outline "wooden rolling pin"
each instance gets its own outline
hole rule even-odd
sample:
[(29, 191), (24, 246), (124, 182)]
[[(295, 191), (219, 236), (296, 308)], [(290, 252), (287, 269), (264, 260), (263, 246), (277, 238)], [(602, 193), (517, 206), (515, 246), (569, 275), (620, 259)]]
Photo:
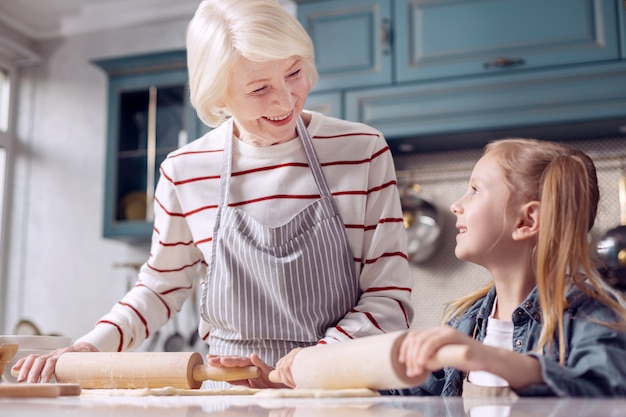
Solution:
[[(298, 388), (331, 389), (367, 388), (375, 390), (398, 389), (420, 386), (426, 379), (430, 372), (414, 377), (407, 377), (405, 365), (398, 361), (400, 346), (407, 334), (406, 330), (382, 335), (370, 336), (332, 344), (320, 345), (304, 348), (295, 356), (292, 366), (292, 374)], [(448, 366), (455, 366), (467, 360), (469, 353), (469, 347), (462, 345), (449, 345), (441, 348), (427, 365), (429, 370), (436, 370)], [(281, 382), (273, 370), (268, 377), (274, 382)]]
[(5, 373), (5, 369), (9, 362), (15, 355), (18, 352), (19, 346), (18, 344), (2, 343), (0, 346), (0, 378)]
[(158, 388), (162, 387), (189, 388), (195, 389), (200, 388), (204, 380), (225, 381), (231, 381), (258, 377), (260, 373), (259, 369), (253, 366), (237, 368), (215, 367), (204, 364), (202, 356), (196, 352), (69, 352), (61, 355), (56, 363), (55, 374), (56, 381), (60, 383), (75, 383), (86, 389), (135, 388)]
[(23, 397), (27, 398), (38, 397), (78, 396), (81, 392), (81, 387), (76, 384), (37, 383), (2, 383), (0, 386), (0, 397)]

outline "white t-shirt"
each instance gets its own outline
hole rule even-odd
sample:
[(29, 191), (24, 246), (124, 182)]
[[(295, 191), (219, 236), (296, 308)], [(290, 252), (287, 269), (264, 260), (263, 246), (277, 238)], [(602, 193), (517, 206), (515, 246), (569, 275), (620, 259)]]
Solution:
[[(494, 318), (495, 308), (497, 302), (497, 298), (494, 302), (494, 307), (490, 316), (488, 319), (486, 335), (483, 344), (513, 351), (512, 344), (514, 327), (512, 321), (501, 320)], [(481, 386), (508, 386), (508, 382), (501, 377), (485, 371), (471, 371), (468, 376), (468, 380), (473, 384)]]

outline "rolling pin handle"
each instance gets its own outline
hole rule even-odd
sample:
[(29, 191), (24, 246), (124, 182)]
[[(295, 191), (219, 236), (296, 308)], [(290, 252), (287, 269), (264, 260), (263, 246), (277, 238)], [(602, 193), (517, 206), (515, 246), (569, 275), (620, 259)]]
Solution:
[(270, 382), (275, 383), (282, 383), (282, 381), (278, 375), (277, 371), (275, 370), (271, 370), (268, 376)]
[(441, 347), (427, 363), (427, 368), (432, 371), (438, 370), (447, 367), (459, 367), (470, 359), (470, 347), (466, 345), (448, 345)]
[(194, 381), (201, 381), (209, 380), (216, 381), (233, 381), (258, 378), (260, 375), (260, 369), (254, 366), (242, 367), (215, 367), (208, 365), (196, 365), (193, 369), (192, 374)]

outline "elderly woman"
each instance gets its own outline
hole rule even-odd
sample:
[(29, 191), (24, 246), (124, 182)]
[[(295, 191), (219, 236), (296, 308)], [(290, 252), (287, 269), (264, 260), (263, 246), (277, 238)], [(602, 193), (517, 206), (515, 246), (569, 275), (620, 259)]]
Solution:
[(410, 300), (412, 281), (406, 254), (406, 245), (392, 155), (381, 133), (365, 125), (345, 121), (303, 110), (308, 93), (317, 80), (312, 42), (302, 26), (274, 0), (208, 0), (201, 3), (188, 27), (187, 41), (190, 99), (202, 121), (215, 129), (170, 154), (163, 163), (155, 195), (155, 218), (150, 257), (139, 272), (137, 284), (91, 331), (72, 346), (41, 357), (31, 356), (16, 364), (20, 381), (49, 381), (58, 356), (67, 351), (121, 351), (136, 348), (171, 317), (189, 297), (198, 278), (203, 282), (200, 335), (209, 345), (208, 363), (215, 366), (258, 366), (262, 372), (260, 378), (234, 382), (255, 387), (277, 386), (269, 381), (268, 374), (276, 365), (283, 381), (290, 382), (290, 363), (298, 348), (319, 343), (329, 343), (408, 328), (412, 319)]

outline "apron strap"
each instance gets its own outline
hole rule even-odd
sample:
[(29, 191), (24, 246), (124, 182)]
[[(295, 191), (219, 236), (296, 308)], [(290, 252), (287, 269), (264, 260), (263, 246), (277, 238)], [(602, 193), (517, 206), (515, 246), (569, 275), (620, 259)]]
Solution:
[(218, 212), (215, 225), (216, 225), (215, 231), (216, 230), (219, 222), (219, 215), (221, 207), (228, 203), (228, 195), (232, 170), (232, 155), (233, 125), (234, 123), (232, 117), (226, 122), (230, 125), (228, 129), (230, 133), (227, 136), (224, 145), (223, 163), (220, 178), (220, 183), (218, 201)]
[(323, 198), (331, 196), (330, 190), (323, 174), (322, 169), (312, 144), (312, 140), (307, 130), (301, 117), (297, 120), (297, 130), (302, 142), (309, 164), (311, 170), (321, 195)]

